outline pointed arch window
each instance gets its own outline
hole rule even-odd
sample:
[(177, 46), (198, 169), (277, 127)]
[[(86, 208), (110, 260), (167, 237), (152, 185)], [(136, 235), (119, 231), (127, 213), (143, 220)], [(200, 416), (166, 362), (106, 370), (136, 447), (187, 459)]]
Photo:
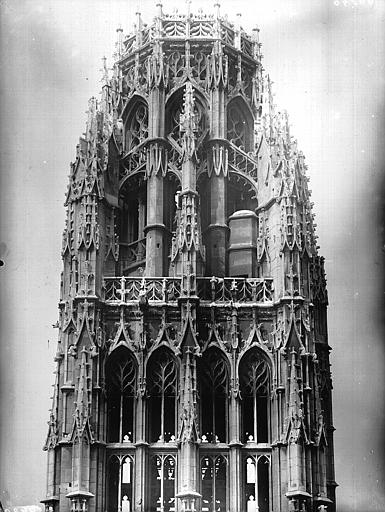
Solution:
[(65, 376), (65, 383), (69, 385), (73, 384), (73, 374), (74, 358), (71, 353), (74, 349), (74, 342), (75, 338), (74, 331), (71, 327), (68, 332), (67, 345), (67, 352), (65, 356), (64, 372)]
[(207, 454), (202, 457), (200, 462), (201, 480), (201, 491), (202, 499), (201, 512), (208, 512), (227, 511), (227, 494), (228, 464), (227, 457), (223, 455), (215, 455)]
[(270, 374), (268, 365), (264, 358), (259, 355), (256, 351), (252, 351), (245, 355), (240, 365), (240, 378), (242, 405), (242, 432), (243, 442), (265, 443), (269, 443), (269, 406), (270, 384)]
[(146, 183), (142, 176), (136, 175), (131, 177), (125, 182), (120, 191), (119, 200), (120, 211), (117, 217), (117, 230), (119, 234), (119, 241), (120, 245), (119, 252), (120, 270), (121, 274), (128, 275), (134, 269), (135, 269), (145, 261), (145, 226), (147, 222), (147, 196)]
[(130, 151), (146, 140), (148, 136), (148, 107), (143, 101), (139, 101), (134, 107), (128, 117), (126, 125), (126, 151)]
[(200, 401), (201, 403), (201, 431), (203, 441), (214, 443), (220, 442), (227, 443), (228, 405), (228, 370), (225, 362), (218, 350), (210, 350), (203, 355), (200, 369), (201, 379)]
[(253, 122), (251, 114), (247, 111), (247, 107), (239, 100), (233, 100), (229, 105), (227, 111), (227, 136), (228, 140), (243, 151), (248, 152), (252, 150), (252, 142)]
[(124, 512), (131, 512), (133, 509), (133, 476), (134, 460), (131, 455), (123, 456), (119, 455), (115, 455), (110, 458), (108, 468), (108, 510), (114, 510)]
[(176, 492), (176, 456), (168, 454), (157, 454), (152, 456), (150, 461), (151, 469), (150, 509), (150, 512), (175, 512), (176, 510), (175, 496)]
[(149, 436), (150, 442), (169, 442), (175, 440), (176, 406), (177, 384), (177, 374), (175, 362), (172, 356), (166, 351), (161, 350), (152, 355), (147, 368), (149, 401), (149, 415), (148, 419), (149, 429)]
[(134, 422), (134, 402), (136, 390), (136, 366), (131, 356), (126, 349), (118, 350), (111, 355), (107, 365), (106, 378), (107, 376), (107, 442), (133, 442)]
[[(184, 96), (183, 98), (184, 89), (180, 89), (169, 101), (166, 107), (166, 133), (182, 147), (182, 135), (180, 131), (180, 118), (183, 111), (183, 106)], [(199, 145), (207, 129), (207, 108), (199, 95), (197, 95), (194, 89), (194, 112), (196, 131), (195, 135)]]
[(244, 479), (245, 483), (244, 488), (244, 496), (245, 504), (243, 508), (246, 512), (269, 512), (270, 508), (270, 456), (266, 455), (253, 455), (249, 454), (244, 462)]

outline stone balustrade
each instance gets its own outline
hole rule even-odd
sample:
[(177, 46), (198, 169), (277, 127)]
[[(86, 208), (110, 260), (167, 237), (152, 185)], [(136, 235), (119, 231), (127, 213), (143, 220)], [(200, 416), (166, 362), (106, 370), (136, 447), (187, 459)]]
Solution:
[[(109, 277), (104, 279), (104, 299), (107, 304), (130, 303), (138, 302), (142, 298), (146, 298), (149, 303), (175, 303), (183, 296), (182, 281), (181, 277), (126, 277)], [(197, 277), (197, 286), (198, 296), (202, 305), (214, 303), (221, 305), (233, 303), (268, 303), (273, 301), (273, 278), (237, 278)]]

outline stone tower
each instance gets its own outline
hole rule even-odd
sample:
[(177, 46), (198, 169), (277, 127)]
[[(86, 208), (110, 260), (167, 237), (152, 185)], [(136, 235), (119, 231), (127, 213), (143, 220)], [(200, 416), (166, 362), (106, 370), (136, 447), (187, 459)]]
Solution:
[(48, 455), (46, 512), (232, 512), (335, 511), (335, 495), (330, 367), (326, 317), (327, 297), (323, 260), (318, 254), (305, 160), (290, 132), (287, 115), (275, 109), (269, 77), (264, 77), (257, 29), (247, 36), (238, 20), (233, 24), (221, 15), (218, 3), (215, 14), (165, 14), (159, 2), (153, 24), (146, 26), (138, 12), (135, 33), (125, 38), (120, 28), (112, 77), (105, 68), (101, 100), (90, 99), (86, 130), (77, 147), (66, 200), (67, 218), (64, 234), (56, 381), (45, 449)]

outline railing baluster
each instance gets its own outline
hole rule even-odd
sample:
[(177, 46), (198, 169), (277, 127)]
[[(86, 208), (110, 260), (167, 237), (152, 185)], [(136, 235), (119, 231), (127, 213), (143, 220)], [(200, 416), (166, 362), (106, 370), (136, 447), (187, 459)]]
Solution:
[[(211, 301), (214, 302), (216, 297), (216, 287), (217, 279), (213, 276), (210, 281), (211, 285)], [(205, 287), (202, 288), (205, 289)]]
[(162, 283), (162, 298), (163, 302), (167, 302), (167, 291), (166, 282), (166, 278), (163, 278)]
[(120, 298), (122, 302), (125, 302), (125, 278), (123, 275), (120, 282)]

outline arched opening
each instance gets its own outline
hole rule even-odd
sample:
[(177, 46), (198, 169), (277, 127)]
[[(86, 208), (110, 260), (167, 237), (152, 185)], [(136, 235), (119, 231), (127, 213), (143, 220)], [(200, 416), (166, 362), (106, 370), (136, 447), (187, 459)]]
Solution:
[(136, 365), (129, 351), (124, 348), (117, 348), (111, 355), (107, 361), (106, 368), (107, 408), (107, 441), (111, 443), (134, 442), (134, 405), (136, 390), (136, 376), (137, 374)]
[(108, 510), (114, 510), (124, 512), (132, 512), (133, 496), (133, 456), (119, 456), (115, 455), (109, 458), (107, 475), (108, 483)]
[(150, 503), (149, 512), (175, 512), (176, 508), (175, 498), (176, 488), (176, 456), (168, 454), (157, 454), (152, 456), (150, 460), (151, 474)]
[(227, 458), (222, 455), (207, 454), (202, 457), (200, 465), (201, 477), (201, 504), (202, 502), (201, 511), (204, 512), (208, 512), (227, 511)]
[(228, 260), (228, 275), (235, 277), (254, 277), (258, 274), (257, 253), (258, 218), (255, 212), (257, 204), (256, 192), (250, 181), (240, 174), (234, 173), (230, 173), (230, 178), (227, 189), (227, 207), (229, 231)]
[(134, 175), (124, 183), (120, 191), (119, 202), (120, 211), (117, 220), (117, 228), (119, 235), (119, 244), (120, 248), (119, 255), (119, 271), (120, 275), (127, 275), (131, 274), (140, 266), (145, 265), (145, 234), (144, 229), (146, 225), (147, 209), (147, 188), (143, 175)]
[[(171, 96), (167, 103), (165, 112), (166, 126), (166, 134), (182, 148), (182, 135), (180, 131), (180, 117), (183, 112), (184, 96), (185, 88), (180, 88)], [(194, 110), (195, 118), (197, 147), (207, 131), (208, 125), (208, 117), (207, 115), (208, 107), (201, 95), (194, 88)]]
[(241, 98), (236, 98), (228, 104), (227, 111), (227, 138), (229, 141), (240, 149), (247, 153), (253, 150), (253, 116), (244, 102)]
[(244, 464), (244, 479), (245, 483), (244, 490), (244, 496), (245, 504), (243, 508), (245, 512), (269, 512), (270, 508), (270, 459), (268, 456), (264, 455), (249, 454), (246, 458)]
[(136, 99), (134, 103), (126, 116), (125, 125), (125, 151), (128, 152), (132, 150), (148, 138), (148, 108), (145, 102), (141, 99)]
[(242, 441), (245, 443), (268, 443), (270, 437), (269, 433), (270, 425), (269, 417), (270, 413), (269, 401), (270, 397), (270, 374), (269, 367), (264, 357), (256, 350), (251, 350), (242, 358), (239, 368), (239, 377), (242, 403), (241, 408), (242, 419), (241, 417)]
[(215, 349), (210, 349), (203, 354), (199, 367), (200, 397), (201, 411), (200, 409), (202, 442), (217, 443), (227, 443), (228, 407), (228, 369), (225, 361), (219, 350)]
[(164, 225), (166, 229), (165, 232), (166, 241), (165, 239), (167, 262), (166, 268), (169, 269), (170, 267), (171, 253), (172, 239), (176, 232), (178, 220), (177, 215), (178, 215), (177, 211), (178, 194), (181, 189), (180, 181), (174, 173), (169, 172), (163, 182)]
[(230, 173), (230, 177), (227, 188), (227, 215), (228, 217), (237, 211), (242, 210), (247, 210), (254, 211), (258, 206), (257, 197), (257, 193), (255, 189), (248, 180), (241, 175), (234, 173)]
[(150, 442), (160, 442), (162, 443), (175, 441), (176, 431), (176, 407), (177, 385), (177, 371), (174, 359), (167, 349), (158, 349), (150, 358), (147, 366), (148, 398), (148, 436)]
[(206, 173), (200, 175), (197, 182), (197, 190), (199, 195), (200, 201), (200, 205), (201, 227), (204, 238), (205, 236), (205, 232), (209, 226), (211, 221), (211, 195), (210, 180)]

